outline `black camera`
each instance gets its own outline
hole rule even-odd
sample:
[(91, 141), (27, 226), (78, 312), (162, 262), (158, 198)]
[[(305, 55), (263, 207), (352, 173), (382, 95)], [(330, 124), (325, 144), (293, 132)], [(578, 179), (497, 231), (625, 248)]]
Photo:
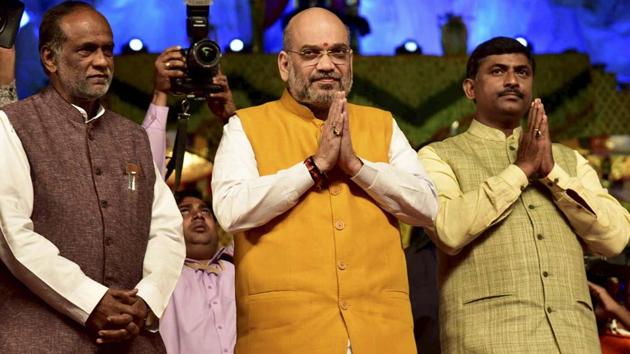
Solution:
[(13, 0), (2, 0), (2, 4), (0, 6), (0, 47), (10, 48), (14, 45), (20, 22), (24, 9), (24, 5), (21, 1)]
[(185, 76), (180, 78), (172, 78), (171, 83), (173, 93), (186, 95), (187, 97), (204, 99), (211, 93), (216, 93), (224, 90), (221, 86), (213, 84), (213, 78), (219, 73), (220, 69), (221, 50), (216, 42), (208, 39), (209, 27), (209, 10), (210, 0), (187, 0), (187, 33), (192, 42), (190, 48), (182, 49), (186, 62)]

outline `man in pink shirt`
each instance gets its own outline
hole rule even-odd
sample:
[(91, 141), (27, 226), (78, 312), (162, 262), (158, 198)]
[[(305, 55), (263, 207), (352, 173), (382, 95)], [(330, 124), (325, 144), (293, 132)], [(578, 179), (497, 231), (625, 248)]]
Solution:
[[(233, 249), (232, 245), (220, 247), (214, 216), (211, 209), (197, 190), (186, 190), (176, 194), (176, 200), (183, 219), (183, 226), (186, 245), (186, 260), (180, 277), (163, 316), (160, 321), (160, 333), (169, 354), (188, 353), (220, 354), (233, 353), (236, 337), (236, 310), (234, 290), (234, 266), (232, 260)], [(155, 77), (153, 98), (142, 125), (149, 137), (154, 161), (163, 176), (165, 172), (166, 128), (168, 111), (167, 100), (171, 89), (170, 78), (183, 76), (184, 61), (179, 45), (165, 49), (155, 61)], [(225, 91), (209, 95), (207, 99), (208, 107), (220, 121), (225, 122), (236, 111), (226, 77), (221, 73), (214, 78), (214, 84), (222, 86)]]
[(186, 259), (182, 272), (170, 301), (160, 322), (160, 332), (168, 353), (191, 353), (218, 354), (233, 353), (236, 337), (236, 307), (234, 295), (234, 265), (232, 260), (233, 246), (220, 247), (212, 210), (196, 190), (186, 190), (176, 194), (176, 199), (183, 218), (183, 226), (186, 245)]

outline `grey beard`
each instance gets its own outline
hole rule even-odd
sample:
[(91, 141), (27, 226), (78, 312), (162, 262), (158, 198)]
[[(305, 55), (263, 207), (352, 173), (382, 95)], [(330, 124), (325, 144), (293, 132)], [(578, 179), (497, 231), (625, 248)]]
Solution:
[[(332, 87), (328, 90), (316, 93), (312, 86), (300, 85), (302, 83), (297, 80), (299, 82), (288, 82), (288, 88), (290, 93), (294, 96), (296, 100), (302, 104), (322, 109), (329, 108), (333, 100), (335, 93), (342, 90), (346, 91), (347, 96), (352, 88), (353, 80), (351, 76), (349, 82), (347, 82), (342, 79), (338, 88), (336, 87)], [(291, 87), (293, 83), (301, 89), (296, 90)]]

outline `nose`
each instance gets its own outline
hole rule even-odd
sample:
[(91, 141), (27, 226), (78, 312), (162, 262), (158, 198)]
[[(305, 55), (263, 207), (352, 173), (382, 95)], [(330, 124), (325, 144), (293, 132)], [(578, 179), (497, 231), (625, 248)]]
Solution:
[(336, 68), (330, 57), (327, 51), (326, 53), (323, 53), (321, 57), (320, 57), (316, 67), (318, 71), (324, 71), (329, 72), (327, 71), (332, 71)]
[(508, 70), (505, 76), (504, 85), (510, 87), (517, 86), (519, 85), (515, 72), (511, 70)]
[(109, 56), (104, 53), (103, 50), (98, 50), (94, 51), (92, 63), (94, 67), (104, 68), (109, 67)]
[(204, 219), (204, 216), (201, 208), (193, 208), (191, 211), (193, 221), (195, 219)]

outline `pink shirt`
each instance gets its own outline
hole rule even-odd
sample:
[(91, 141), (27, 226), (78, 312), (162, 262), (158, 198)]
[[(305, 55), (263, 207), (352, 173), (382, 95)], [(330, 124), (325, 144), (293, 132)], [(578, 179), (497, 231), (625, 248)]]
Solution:
[(164, 176), (166, 168), (166, 156), (165, 158), (167, 140), (166, 137), (166, 127), (169, 108), (168, 106), (158, 106), (150, 104), (141, 127), (145, 129), (149, 138), (153, 159), (162, 176)]
[[(184, 354), (220, 354), (233, 353), (236, 340), (236, 306), (234, 297), (234, 265), (229, 261), (222, 259), (227, 255), (231, 256), (233, 251), (231, 247), (221, 249), (212, 260), (207, 270), (195, 270), (185, 265), (170, 301), (160, 321), (160, 332), (168, 353), (173, 354), (179, 353)], [(187, 258), (186, 263), (198, 261)]]

